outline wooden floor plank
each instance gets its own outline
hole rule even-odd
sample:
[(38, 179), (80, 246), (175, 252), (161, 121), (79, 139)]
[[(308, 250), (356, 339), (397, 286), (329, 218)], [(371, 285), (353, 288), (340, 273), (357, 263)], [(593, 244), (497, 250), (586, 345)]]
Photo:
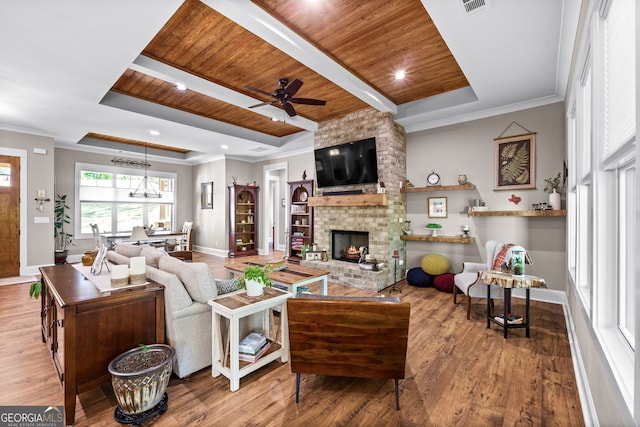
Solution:
[[(531, 338), (525, 338), (524, 330), (511, 331), (506, 341), (497, 325), (486, 328), (486, 305), (482, 299), (472, 302), (472, 319), (467, 321), (464, 296), (454, 306), (451, 295), (431, 288), (415, 288), (402, 281), (399, 286), (402, 292), (392, 294), (412, 304), (406, 379), (400, 381), (400, 410), (396, 411), (393, 381), (302, 375), (299, 404), (295, 404), (295, 378), (288, 365), (277, 361), (243, 378), (238, 391), (231, 392), (226, 377), (212, 378), (210, 368), (194, 373), (187, 379), (172, 378), (168, 387), (169, 409), (166, 413), (142, 424), (165, 427), (188, 426), (407, 426), (584, 425), (562, 307), (558, 305), (531, 301), (532, 321)], [(29, 283), (0, 286), (0, 376), (3, 380), (0, 405), (62, 405), (62, 392), (47, 350), (41, 340), (39, 325), (39, 302), (28, 297)], [(113, 413), (117, 404), (109, 383), (79, 395), (76, 413), (76, 426), (114, 426)], [(195, 252), (194, 261), (207, 262), (216, 278), (226, 278), (224, 263), (231, 260)], [(339, 295), (376, 295), (371, 292), (329, 283), (329, 293)], [(513, 305), (516, 312), (525, 311), (519, 300)], [(318, 284), (311, 284), (311, 292), (318, 292)], [(271, 258), (281, 257), (281, 253), (274, 253)], [(378, 293), (389, 295), (388, 289)]]

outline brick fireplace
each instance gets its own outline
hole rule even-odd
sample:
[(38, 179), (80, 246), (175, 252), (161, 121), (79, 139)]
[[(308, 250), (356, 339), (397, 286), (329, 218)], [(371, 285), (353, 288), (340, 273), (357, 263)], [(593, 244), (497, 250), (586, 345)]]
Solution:
[[(330, 261), (303, 261), (304, 265), (330, 270), (329, 281), (367, 290), (379, 291), (395, 283), (393, 252), (398, 249), (400, 259), (405, 260), (405, 242), (400, 239), (403, 224), (398, 220), (406, 218), (406, 209), (400, 189), (406, 175), (406, 145), (404, 128), (394, 122), (391, 113), (381, 113), (373, 109), (367, 109), (344, 117), (321, 123), (315, 135), (314, 148), (322, 148), (372, 137), (376, 137), (376, 144), (379, 180), (385, 184), (386, 203), (362, 205), (357, 196), (334, 196), (354, 201), (342, 203), (338, 206), (333, 206), (331, 202), (315, 206), (314, 233), (315, 242), (318, 248), (327, 250)], [(362, 270), (357, 263), (333, 260), (331, 235), (334, 230), (347, 230), (368, 233), (368, 253), (379, 262), (384, 262), (384, 267), (379, 271), (370, 271)], [(361, 190), (367, 194), (378, 192), (376, 184), (333, 187), (326, 189), (332, 191)], [(404, 266), (399, 266), (396, 275), (398, 280), (404, 276)], [(321, 194), (324, 189), (319, 189), (316, 195), (319, 199), (324, 199)]]

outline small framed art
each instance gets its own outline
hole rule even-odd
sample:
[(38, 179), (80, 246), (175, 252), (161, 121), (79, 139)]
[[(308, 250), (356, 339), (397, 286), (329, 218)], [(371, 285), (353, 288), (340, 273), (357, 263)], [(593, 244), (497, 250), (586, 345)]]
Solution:
[(428, 216), (431, 218), (447, 218), (447, 197), (428, 197)]

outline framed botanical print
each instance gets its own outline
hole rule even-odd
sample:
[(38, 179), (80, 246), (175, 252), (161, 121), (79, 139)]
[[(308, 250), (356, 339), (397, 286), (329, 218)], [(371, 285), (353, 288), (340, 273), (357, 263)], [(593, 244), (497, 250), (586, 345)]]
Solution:
[(201, 185), (201, 209), (213, 209), (213, 182), (202, 182)]
[(495, 158), (494, 176), (495, 180), (494, 190), (535, 189), (535, 147), (536, 137), (535, 133), (521, 135), (505, 138), (498, 138), (494, 140)]

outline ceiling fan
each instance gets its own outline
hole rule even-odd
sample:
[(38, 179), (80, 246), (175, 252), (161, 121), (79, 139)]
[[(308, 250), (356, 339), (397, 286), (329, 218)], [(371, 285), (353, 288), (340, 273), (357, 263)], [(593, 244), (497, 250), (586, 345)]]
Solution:
[(273, 101), (268, 101), (251, 106), (248, 108), (253, 108), (266, 105), (272, 105), (278, 103), (280, 103), (289, 116), (293, 117), (297, 114), (292, 104), (325, 105), (327, 101), (307, 98), (295, 98), (293, 97), (304, 83), (300, 80), (296, 79), (289, 84), (288, 79), (279, 79), (278, 83), (280, 87), (276, 89), (274, 93), (270, 93), (261, 89), (249, 86), (244, 86), (248, 89), (253, 90), (276, 99)]

